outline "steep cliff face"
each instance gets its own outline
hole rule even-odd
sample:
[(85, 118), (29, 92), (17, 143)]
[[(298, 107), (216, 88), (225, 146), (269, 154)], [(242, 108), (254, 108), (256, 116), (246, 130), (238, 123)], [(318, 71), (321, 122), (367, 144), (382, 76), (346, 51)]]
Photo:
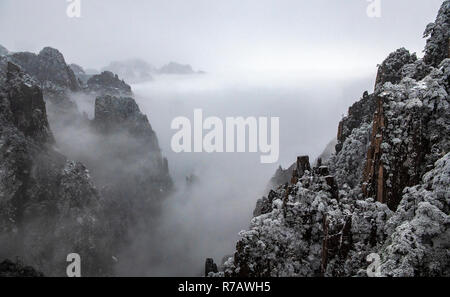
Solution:
[(138, 139), (140, 139), (146, 144), (142, 147), (151, 152), (159, 152), (160, 150), (156, 135), (151, 126), (146, 115), (142, 114), (134, 99), (130, 97), (116, 97), (108, 95), (96, 97), (95, 106), (95, 115), (94, 124), (99, 130), (105, 133), (111, 133), (115, 131), (123, 131), (128, 133)]
[(105, 71), (100, 74), (92, 76), (87, 82), (87, 91), (96, 93), (99, 95), (104, 95), (125, 96), (131, 96), (132, 94), (131, 87), (122, 80), (119, 79), (118, 75), (113, 73), (109, 71)]
[(339, 124), (337, 152), (327, 160), (311, 168), (305, 158), (299, 158), (293, 169), (290, 183), (277, 187), (258, 202), (249, 230), (241, 232), (234, 257), (229, 258), (223, 265), (223, 272), (209, 274), (231, 276), (338, 276), (367, 275), (366, 269), (369, 264), (365, 259), (371, 252), (380, 255), (380, 274), (390, 276), (450, 276), (449, 227), (450, 178), (449, 163), (450, 119), (448, 35), (448, 17), (450, 10), (450, 1), (445, 0), (434, 24), (427, 45), (425, 59), (418, 59), (403, 48), (393, 53), (380, 65), (374, 94), (365, 93), (362, 99), (351, 107), (348, 116)]
[(339, 124), (338, 129), (337, 139), (338, 143), (336, 146), (336, 152), (341, 152), (343, 145), (346, 140), (350, 135), (352, 133), (353, 129), (361, 127), (364, 124), (371, 123), (374, 112), (376, 108), (376, 102), (373, 94), (368, 95), (368, 92), (364, 92), (363, 97), (359, 101), (355, 103), (349, 108), (347, 116), (343, 118)]
[[(417, 61), (416, 54), (410, 54), (410, 52), (404, 48), (400, 48), (388, 56), (379, 67), (376, 79), (375, 86), (375, 92), (377, 92), (379, 87), (382, 87), (386, 82), (390, 82), (396, 84), (400, 82), (403, 77), (403, 73), (402, 68), (406, 65), (412, 64)], [(424, 77), (417, 77), (419, 80)]]
[(435, 22), (428, 25), (424, 33), (424, 37), (429, 37), (426, 44), (424, 62), (432, 66), (436, 67), (440, 64), (442, 60), (449, 57), (450, 53), (450, 46), (449, 42), (450, 36), (450, 25), (449, 21), (450, 17), (450, 2), (445, 1), (440, 9), (437, 17)]
[[(235, 255), (224, 264), (224, 275), (229, 276), (333, 276), (357, 275), (365, 263), (365, 256), (380, 246), (384, 239), (383, 227), (387, 219), (392, 213), (385, 205), (371, 200), (357, 200), (357, 191), (346, 186), (337, 193), (335, 178), (330, 173), (328, 167), (322, 165), (308, 170), (292, 184), (275, 189), (263, 201), (260, 214), (253, 219), (249, 230), (241, 232)], [(299, 162), (298, 166), (308, 168)]]
[(70, 161), (53, 149), (54, 140), (48, 124), (45, 105), (42, 93), (36, 82), (6, 58), (0, 58), (0, 203), (0, 237), (2, 246), (0, 258), (20, 256), (26, 263), (37, 267), (48, 275), (64, 275), (67, 253), (79, 252), (91, 265), (86, 266), (85, 275), (106, 273), (108, 249), (103, 245), (104, 229), (100, 219), (99, 211), (102, 201), (90, 178), (88, 171), (81, 163)]
[[(131, 87), (112, 72), (105, 71), (100, 74), (91, 76), (87, 79), (84, 71), (80, 66), (73, 64), (68, 67), (62, 54), (55, 49), (46, 47), (38, 55), (30, 53), (16, 53), (8, 56), (12, 61), (16, 62), (42, 86), (51, 125), (54, 131), (56, 142), (60, 150), (77, 160), (81, 160), (92, 172), (93, 177), (99, 187), (110, 201), (115, 201), (118, 195), (122, 199), (141, 197), (141, 202), (158, 200), (151, 197), (162, 197), (167, 194), (172, 183), (168, 171), (168, 162), (162, 156), (157, 137), (146, 116), (142, 114), (132, 96)], [(90, 120), (79, 111), (86, 108), (95, 110), (94, 120)], [(82, 133), (84, 148), (74, 141), (74, 136)]]
[(44, 93), (45, 97), (53, 102), (53, 103), (63, 105), (64, 108), (75, 107), (68, 97), (68, 92), (75, 92), (80, 90), (80, 86), (73, 72), (66, 63), (62, 54), (54, 48), (46, 47), (37, 55), (33, 53), (25, 52), (14, 53), (9, 56), (15, 63), (22, 67), (24, 71), (33, 77), (39, 84)]
[(171, 190), (172, 184), (168, 169), (167, 159), (163, 158), (160, 149), (157, 138), (146, 116), (142, 113), (133, 98), (127, 97), (117, 97), (106, 95), (97, 97), (95, 104), (95, 116), (92, 125), (99, 138), (98, 147), (100, 153), (95, 155), (95, 161), (91, 163), (99, 182), (107, 188), (108, 192), (118, 200), (128, 203), (134, 200), (134, 207), (142, 209), (148, 202), (147, 211), (151, 204), (155, 204)]
[(371, 146), (369, 150), (364, 175), (364, 190), (367, 196), (375, 196), (378, 201), (388, 204), (391, 209), (395, 210), (400, 201), (402, 192), (405, 187), (415, 185), (419, 183), (423, 174), (429, 170), (437, 160), (447, 153), (449, 149), (448, 136), (448, 126), (449, 122), (448, 109), (448, 65), (450, 60), (446, 59), (426, 77), (419, 82), (409, 77), (405, 77), (401, 82), (395, 85), (389, 82), (380, 87), (380, 93), (377, 97), (377, 111), (374, 117)]

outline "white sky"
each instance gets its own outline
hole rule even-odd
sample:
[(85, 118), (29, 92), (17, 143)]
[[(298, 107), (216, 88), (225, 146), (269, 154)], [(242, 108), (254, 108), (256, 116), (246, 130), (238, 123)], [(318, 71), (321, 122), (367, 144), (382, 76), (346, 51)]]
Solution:
[(375, 66), (390, 52), (402, 46), (421, 54), (424, 44), (421, 34), (428, 23), (434, 19), (443, 0), (381, 0), (382, 18), (369, 18), (366, 14), (367, 0), (166, 0), (82, 0), (82, 19), (69, 19), (66, 14), (67, 0), (0, 0), (0, 43), (14, 51), (24, 50), (37, 51), (48, 44), (61, 50), (69, 62), (75, 62), (86, 68), (100, 68), (113, 60), (140, 57), (158, 66), (172, 60), (192, 64), (195, 68), (217, 73), (236, 72), (260, 74), (270, 72), (300, 72), (320, 75), (361, 76), (375, 71)]

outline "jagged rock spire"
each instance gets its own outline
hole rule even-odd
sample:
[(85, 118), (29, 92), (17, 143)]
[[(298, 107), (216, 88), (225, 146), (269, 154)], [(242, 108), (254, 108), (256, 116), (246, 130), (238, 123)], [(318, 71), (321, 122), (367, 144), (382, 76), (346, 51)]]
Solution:
[(427, 64), (437, 67), (445, 58), (450, 58), (450, 42), (449, 44), (450, 36), (450, 0), (445, 0), (442, 5), (439, 11), (435, 22), (428, 25), (424, 33), (424, 37), (428, 37), (427, 42), (425, 49), (425, 53), (424, 60)]

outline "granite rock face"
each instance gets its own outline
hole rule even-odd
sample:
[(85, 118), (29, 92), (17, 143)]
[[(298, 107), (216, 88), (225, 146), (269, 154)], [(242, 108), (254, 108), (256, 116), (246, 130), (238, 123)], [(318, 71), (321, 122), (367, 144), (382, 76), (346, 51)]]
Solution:
[(41, 87), (47, 91), (62, 89), (68, 89), (71, 91), (80, 91), (80, 86), (73, 71), (66, 63), (63, 55), (56, 49), (50, 47), (46, 47), (37, 54), (26, 52), (14, 53), (10, 56), (13, 61), (23, 68), (24, 71), (29, 74), (38, 81)]
[[(62, 54), (55, 49), (46, 47), (38, 55), (30, 53), (16, 53), (9, 56), (11, 60), (18, 63), (24, 71), (36, 80), (43, 90), (44, 99), (47, 103), (47, 109), (51, 123), (55, 133), (56, 142), (60, 149), (75, 159), (81, 160), (92, 170), (94, 178), (101, 189), (108, 188), (120, 176), (124, 166), (132, 168), (132, 175), (128, 175), (124, 180), (138, 179), (147, 190), (143, 191), (139, 188), (125, 187), (133, 192), (127, 193), (124, 188), (120, 192), (123, 196), (141, 193), (140, 197), (147, 194), (150, 190), (154, 193), (148, 196), (162, 196), (171, 185), (171, 181), (168, 171), (168, 161), (162, 157), (156, 134), (153, 130), (146, 116), (141, 113), (132, 95), (131, 87), (112, 72), (106, 71), (96, 75), (88, 75), (81, 66), (75, 64), (67, 65)], [(81, 130), (91, 137), (86, 137), (86, 144), (91, 150), (75, 151), (72, 138), (69, 134), (78, 134)], [(90, 120), (79, 111), (87, 105), (94, 110), (94, 119)]]
[(95, 104), (95, 117), (92, 124), (102, 141), (98, 145), (101, 153), (96, 157), (97, 161), (92, 163), (93, 168), (98, 168), (94, 171), (101, 176), (101, 185), (107, 185), (111, 195), (118, 196), (117, 200), (136, 200), (136, 207), (139, 207), (139, 203), (156, 202), (170, 191), (172, 184), (168, 169), (168, 160), (162, 157), (156, 134), (153, 130), (146, 115), (142, 114), (134, 99), (129, 97), (117, 97), (106, 95), (97, 97)]
[(445, 0), (440, 9), (437, 17), (435, 22), (428, 25), (424, 33), (424, 37), (428, 37), (427, 42), (425, 49), (425, 53), (424, 62), (436, 68), (444, 59), (449, 57), (450, 51), (450, 46), (449, 42), (450, 38), (450, 2)]
[(446, 59), (420, 82), (410, 78), (405, 78), (398, 84), (387, 83), (380, 89), (380, 93), (377, 97), (377, 103), (378, 107), (374, 119), (371, 144), (364, 173), (364, 192), (369, 196), (377, 197), (378, 201), (388, 204), (391, 209), (395, 210), (400, 201), (402, 192), (405, 187), (418, 184), (424, 174), (432, 168), (435, 162), (449, 151), (448, 131), (450, 123), (450, 118), (448, 114), (448, 72), (450, 60)]
[(58, 50), (50, 47), (46, 47), (37, 54), (26, 52), (21, 52), (13, 53), (8, 56), (13, 62), (21, 67), (23, 71), (33, 77), (43, 92), (44, 100), (52, 104), (46, 107), (50, 117), (57, 116), (62, 113), (76, 113), (77, 109), (76, 105), (70, 98), (71, 93), (80, 91), (81, 87), (72, 69), (67, 65), (63, 56)]
[(156, 135), (151, 126), (146, 115), (142, 114), (134, 99), (130, 97), (117, 97), (107, 95), (98, 97), (95, 102), (95, 116), (94, 123), (98, 129), (106, 133), (110, 133), (113, 131), (124, 130), (134, 137), (139, 138), (146, 143), (145, 148), (150, 151), (160, 151)]
[(338, 153), (342, 149), (343, 145), (346, 140), (350, 135), (354, 129), (359, 127), (364, 124), (371, 123), (376, 107), (376, 102), (373, 94), (368, 95), (368, 92), (365, 92), (360, 100), (351, 106), (348, 111), (348, 115), (342, 119), (342, 120), (339, 124), (337, 137), (338, 143), (336, 146), (336, 150)]
[(378, 87), (383, 85), (388, 82), (395, 84), (399, 83), (403, 77), (402, 76), (402, 70), (405, 65), (412, 64), (418, 60), (415, 54), (410, 54), (410, 52), (404, 48), (400, 48), (388, 56), (379, 67), (378, 70), (375, 86), (375, 91), (377, 91)]
[[(107, 95), (103, 95), (95, 98), (93, 119), (53, 126), (57, 127), (55, 137), (62, 151), (68, 154), (72, 159), (79, 160), (89, 168), (94, 182), (105, 201), (102, 210), (108, 223), (114, 241), (111, 245), (118, 255), (129, 243), (136, 234), (135, 228), (146, 226), (147, 233), (152, 225), (151, 221), (156, 219), (161, 214), (160, 205), (170, 193), (173, 187), (167, 159), (163, 157), (159, 145), (157, 136), (148, 119), (141, 111), (133, 98)], [(73, 135), (82, 135), (81, 141), (74, 141)]]
[(105, 71), (100, 74), (92, 76), (87, 82), (88, 91), (96, 93), (99, 95), (128, 96), (132, 95), (131, 87), (118, 77), (118, 75), (113, 73), (109, 71)]
[(375, 253), (380, 257), (379, 274), (386, 276), (450, 276), (450, 254), (449, 250), (450, 228), (450, 177), (449, 164), (450, 119), (448, 33), (448, 16), (450, 12), (450, 1), (446, 0), (441, 7), (435, 24), (427, 29), (428, 36), (425, 59), (418, 59), (403, 48), (395, 51), (379, 66), (374, 94), (365, 93), (361, 99), (350, 108), (348, 116), (339, 124), (336, 152), (328, 159), (308, 168), (304, 157), (298, 159), (291, 171), (292, 175), (290, 182), (275, 187), (268, 196), (258, 201), (249, 230), (241, 232), (234, 256), (226, 261), (221, 272), (209, 275), (224, 276), (367, 276), (368, 255)]
[[(272, 189), (281, 185), (284, 185), (291, 182), (294, 176), (298, 177), (298, 173), (293, 174), (297, 169), (297, 163), (293, 163), (291, 166), (286, 169), (284, 169), (280, 166), (276, 171), (274, 175), (271, 179), (268, 185), (267, 194)], [(337, 140), (331, 140), (323, 151), (315, 161), (315, 166), (316, 164), (319, 168), (323, 162), (328, 162), (329, 159), (335, 155), (336, 148), (337, 144)], [(309, 156), (308, 159), (309, 161)]]
[(215, 264), (213, 259), (209, 258), (206, 260), (205, 267), (205, 276), (209, 276), (210, 273), (218, 273), (218, 269), (216, 264)]
[(1, 257), (5, 258), (19, 256), (28, 264), (35, 266), (48, 275), (64, 275), (65, 271), (67, 253), (78, 252), (92, 264), (85, 267), (85, 275), (100, 275), (107, 272), (107, 262), (100, 251), (108, 255), (108, 249), (102, 245), (105, 230), (100, 220), (101, 216), (99, 212), (102, 202), (86, 168), (82, 164), (69, 160), (53, 148), (54, 140), (48, 124), (42, 92), (36, 82), (6, 58), (0, 58), (0, 139), (0, 220), (1, 224), (0, 235), (2, 243)]
[(76, 64), (73, 63), (69, 65), (70, 69), (74, 72), (75, 76), (86, 74), (83, 68), (80, 66)]

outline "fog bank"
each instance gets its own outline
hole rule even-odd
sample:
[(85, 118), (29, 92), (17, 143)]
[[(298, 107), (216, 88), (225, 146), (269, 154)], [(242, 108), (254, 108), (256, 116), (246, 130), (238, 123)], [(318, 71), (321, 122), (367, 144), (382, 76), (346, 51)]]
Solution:
[[(118, 273), (128, 275), (192, 275), (202, 275), (205, 257), (214, 257), (219, 263), (223, 256), (233, 252), (239, 231), (248, 227), (256, 201), (263, 195), (269, 180), (279, 165), (288, 166), (293, 163), (297, 155), (308, 154), (314, 160), (336, 134), (338, 122), (350, 103), (357, 100), (364, 90), (373, 83), (370, 79), (361, 79), (355, 83), (340, 81), (324, 81), (319, 84), (305, 80), (273, 80), (271, 84), (257, 80), (249, 80), (207, 74), (190, 76), (163, 76), (150, 83), (133, 85), (136, 99), (142, 111), (147, 114), (158, 137), (164, 155), (168, 157), (171, 174), (175, 181), (176, 192), (163, 203), (162, 215), (157, 221), (155, 231), (144, 227), (137, 234), (129, 249), (119, 256), (125, 260), (119, 261)], [(224, 119), (228, 116), (255, 116), (280, 117), (280, 161), (273, 164), (260, 164), (259, 153), (174, 153), (170, 146), (171, 138), (176, 131), (169, 128), (174, 117), (184, 116), (192, 120), (195, 107), (203, 109), (204, 117), (215, 116)], [(187, 183), (186, 176), (195, 175), (193, 183)]]

